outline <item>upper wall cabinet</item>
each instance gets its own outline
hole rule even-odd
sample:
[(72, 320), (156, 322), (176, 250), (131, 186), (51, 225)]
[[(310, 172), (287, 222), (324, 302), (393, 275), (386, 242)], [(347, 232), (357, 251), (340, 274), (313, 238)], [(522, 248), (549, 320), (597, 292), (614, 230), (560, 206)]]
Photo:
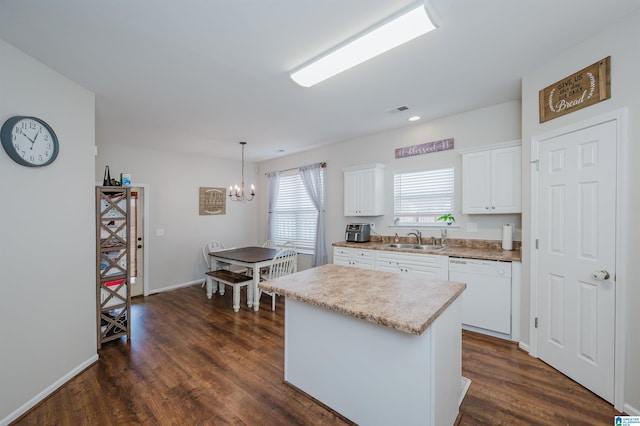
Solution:
[(344, 170), (344, 216), (379, 216), (384, 214), (384, 168), (387, 167), (383, 164), (371, 164), (345, 169)]
[(513, 141), (495, 145), (476, 150), (466, 150), (461, 152), (462, 156), (462, 214), (492, 214), (521, 213), (521, 150), (520, 141)]

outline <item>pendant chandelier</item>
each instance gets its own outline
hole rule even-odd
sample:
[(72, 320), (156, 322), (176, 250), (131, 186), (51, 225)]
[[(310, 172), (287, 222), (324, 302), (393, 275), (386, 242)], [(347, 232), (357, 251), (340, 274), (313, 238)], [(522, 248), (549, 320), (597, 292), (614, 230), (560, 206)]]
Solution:
[(255, 193), (254, 185), (251, 185), (251, 192), (248, 197), (245, 192), (244, 171), (244, 148), (247, 143), (243, 141), (239, 142), (242, 147), (242, 157), (241, 182), (240, 186), (237, 185), (229, 187), (229, 196), (232, 201), (237, 201), (244, 202), (253, 200)]

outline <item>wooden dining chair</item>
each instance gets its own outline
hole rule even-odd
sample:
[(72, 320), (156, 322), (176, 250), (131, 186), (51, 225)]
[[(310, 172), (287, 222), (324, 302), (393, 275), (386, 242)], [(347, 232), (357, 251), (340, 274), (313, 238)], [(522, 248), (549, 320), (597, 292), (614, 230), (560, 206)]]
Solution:
[(296, 250), (297, 248), (297, 246), (295, 242), (293, 241), (287, 241), (282, 245), (282, 249), (291, 249)]
[(266, 248), (270, 248), (274, 249), (277, 248), (277, 245), (275, 241), (273, 240), (267, 240), (263, 243), (262, 247)]
[[(225, 249), (224, 245), (220, 242), (215, 240), (211, 240), (204, 243), (202, 251), (203, 255), (207, 268), (205, 272), (209, 272), (222, 269), (230, 270), (230, 264), (223, 262), (213, 261), (209, 255), (209, 253), (216, 251), (220, 251)], [(202, 286), (206, 285), (207, 295), (210, 299), (215, 291), (211, 286), (211, 281), (207, 279), (206, 273)], [(215, 290), (217, 291), (217, 287)]]
[[(268, 273), (261, 276), (261, 280), (266, 280), (273, 279), (293, 273), (297, 271), (297, 252), (292, 249), (284, 249), (279, 251), (273, 259), (269, 267)], [(258, 301), (264, 292), (272, 297), (272, 311), (275, 311), (276, 294), (274, 293), (259, 289), (259, 293)]]
[(228, 269), (230, 265), (224, 262), (216, 262), (215, 261), (216, 265), (212, 265), (212, 260), (208, 253), (219, 251), (226, 249), (220, 241), (212, 240), (205, 243), (203, 247), (203, 255), (208, 271), (219, 269)]

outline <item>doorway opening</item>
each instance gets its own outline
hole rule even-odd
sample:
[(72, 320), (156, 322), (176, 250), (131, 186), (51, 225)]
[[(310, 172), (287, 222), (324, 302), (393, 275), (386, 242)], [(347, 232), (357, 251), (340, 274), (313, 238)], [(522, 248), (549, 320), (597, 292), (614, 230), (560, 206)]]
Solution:
[(146, 185), (131, 186), (130, 212), (132, 211), (130, 225), (130, 271), (131, 293), (132, 297), (148, 295), (147, 272), (148, 268), (147, 255), (147, 251), (145, 247), (145, 236), (147, 235), (148, 211), (148, 198), (145, 189)]

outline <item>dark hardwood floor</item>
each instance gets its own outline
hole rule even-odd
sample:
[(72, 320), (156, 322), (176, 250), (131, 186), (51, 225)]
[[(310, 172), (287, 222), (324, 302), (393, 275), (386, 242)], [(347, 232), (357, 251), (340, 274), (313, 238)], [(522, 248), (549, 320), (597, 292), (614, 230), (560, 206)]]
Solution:
[[(350, 423), (299, 391), (283, 383), (283, 300), (279, 297), (275, 313), (270, 310), (270, 297), (265, 297), (257, 314), (244, 305), (238, 313), (232, 311), (231, 290), (208, 301), (201, 286), (194, 286), (134, 300), (132, 311), (132, 341), (118, 340), (104, 344), (99, 353), (99, 360), (17, 421), (15, 425), (218, 425), (231, 424), (260, 425), (338, 425)], [(511, 343), (473, 333), (463, 332), (463, 375), (473, 381), (461, 406), (460, 425), (611, 425), (616, 412), (612, 406), (538, 360), (527, 355)]]

